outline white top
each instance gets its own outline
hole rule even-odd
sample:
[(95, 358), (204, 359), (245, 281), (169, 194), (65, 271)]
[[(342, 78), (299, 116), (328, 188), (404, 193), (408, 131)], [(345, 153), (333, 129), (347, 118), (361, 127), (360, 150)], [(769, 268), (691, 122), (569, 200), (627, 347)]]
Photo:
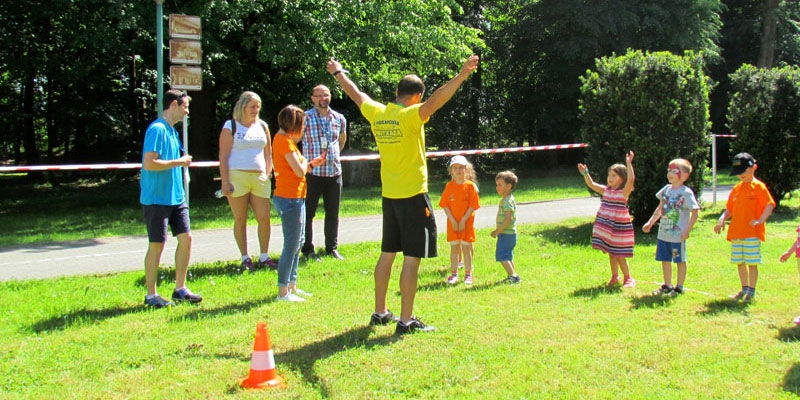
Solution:
[(223, 129), (230, 129), (233, 133), (233, 143), (228, 162), (229, 170), (258, 170), (266, 172), (267, 170), (266, 166), (268, 161), (271, 162), (271, 159), (267, 160), (264, 156), (264, 149), (267, 145), (266, 131), (264, 129), (266, 123), (262, 124), (257, 119), (249, 128), (236, 121), (236, 130), (231, 129), (231, 120), (227, 120), (223, 125)]

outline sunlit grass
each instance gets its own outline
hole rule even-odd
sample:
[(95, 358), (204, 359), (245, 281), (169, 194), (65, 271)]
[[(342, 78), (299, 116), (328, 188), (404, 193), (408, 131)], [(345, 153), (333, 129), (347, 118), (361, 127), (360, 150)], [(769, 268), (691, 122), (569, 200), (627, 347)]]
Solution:
[[(726, 297), (739, 289), (737, 270), (728, 263), (729, 243), (711, 230), (722, 207), (704, 210), (688, 242), (689, 262), (688, 293), (672, 300), (649, 295), (662, 280), (661, 265), (653, 260), (655, 235), (638, 233), (635, 257), (629, 261), (638, 283), (634, 289), (607, 289), (608, 257), (590, 248), (591, 218), (574, 219), (555, 224), (521, 224), (515, 259), (523, 283), (510, 286), (494, 284), (505, 276), (494, 257), (494, 242), (485, 229), (478, 232), (474, 286), (445, 284), (448, 260), (442, 236), (439, 242), (440, 257), (422, 261), (415, 313), (438, 331), (399, 338), (393, 335), (394, 326), (370, 328), (366, 325), (373, 306), (373, 268), (380, 249), (376, 241), (341, 246), (348, 260), (300, 265), (299, 286), (315, 294), (303, 304), (275, 303), (276, 273), (263, 271), (241, 276), (236, 265), (222, 262), (192, 266), (189, 286), (206, 297), (201, 305), (147, 311), (141, 304), (144, 293), (142, 272), (0, 283), (0, 398), (296, 398), (300, 399), (491, 398), (640, 399), (644, 398), (741, 399), (789, 399), (800, 395), (800, 330), (790, 322), (800, 311), (798, 275), (794, 258), (783, 265), (777, 258), (795, 240), (799, 203), (795, 197), (770, 219), (756, 303), (742, 304)], [(244, 392), (237, 383), (248, 374), (255, 327), (258, 321), (268, 321), (278, 372), (287, 381), (288, 389), (265, 392)], [(390, 283), (389, 308), (399, 313), (398, 266)], [(160, 292), (172, 291), (173, 270), (165, 269), (160, 272)]]

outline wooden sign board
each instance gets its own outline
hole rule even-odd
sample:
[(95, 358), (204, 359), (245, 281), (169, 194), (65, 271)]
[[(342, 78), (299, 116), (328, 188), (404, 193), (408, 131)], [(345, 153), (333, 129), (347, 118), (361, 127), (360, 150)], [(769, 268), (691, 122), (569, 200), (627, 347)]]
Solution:
[(169, 32), (170, 38), (176, 38), (200, 40), (201, 38), (201, 20), (199, 16), (192, 16), (177, 14), (169, 14)]
[(173, 89), (180, 89), (190, 91), (200, 91), (202, 88), (202, 70), (200, 67), (178, 66), (170, 66), (170, 87)]
[(197, 65), (201, 64), (202, 58), (201, 41), (174, 39), (169, 40), (170, 54), (170, 62), (174, 64), (184, 64)]

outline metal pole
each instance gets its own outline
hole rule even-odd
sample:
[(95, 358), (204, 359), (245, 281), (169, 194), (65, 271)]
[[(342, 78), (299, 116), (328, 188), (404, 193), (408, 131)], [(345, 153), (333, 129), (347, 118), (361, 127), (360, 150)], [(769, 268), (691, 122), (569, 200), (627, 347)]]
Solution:
[[(182, 132), (183, 136), (182, 138), (184, 145), (187, 154), (191, 154), (188, 151), (188, 115), (184, 115), (182, 122)], [(190, 182), (189, 168), (184, 166), (183, 170), (184, 174), (184, 188), (186, 196), (186, 201), (188, 207), (189, 204), (189, 180)]]
[(716, 206), (717, 184), (717, 164), (716, 153), (717, 155), (716, 146), (716, 135), (712, 135), (712, 194), (712, 206)]
[(164, 94), (163, 83), (163, 5), (162, 7), (163, 0), (154, 0), (156, 4), (156, 31), (157, 37), (156, 41), (157, 71), (157, 105), (158, 117), (161, 117), (163, 112), (163, 98)]

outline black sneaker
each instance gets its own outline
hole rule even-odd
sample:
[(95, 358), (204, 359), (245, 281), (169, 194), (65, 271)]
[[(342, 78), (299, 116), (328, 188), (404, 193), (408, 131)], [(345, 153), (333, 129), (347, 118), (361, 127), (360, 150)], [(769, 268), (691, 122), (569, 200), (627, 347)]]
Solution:
[(305, 254), (306, 261), (322, 262), (322, 260), (318, 254), (314, 251), (313, 250), (310, 252)]
[(401, 335), (418, 332), (430, 332), (435, 331), (436, 328), (426, 325), (415, 317), (411, 317), (413, 318), (407, 323), (403, 323), (402, 321), (397, 321), (395, 333), (397, 335)]
[(174, 290), (172, 296), (172, 300), (178, 302), (186, 301), (190, 303), (199, 303), (203, 300), (202, 296), (194, 294), (187, 287), (182, 289), (178, 289)]
[(665, 284), (663, 284), (660, 288), (652, 292), (652, 295), (656, 296), (665, 295), (669, 296), (673, 291), (674, 289), (673, 287)]
[(380, 325), (386, 325), (391, 322), (399, 321), (399, 318), (394, 315), (391, 311), (387, 310), (386, 314), (382, 316), (376, 313), (372, 313), (369, 325), (371, 326)]
[(170, 307), (174, 306), (174, 303), (167, 300), (156, 294), (154, 297), (148, 299), (146, 295), (143, 303), (147, 306), (155, 308), (159, 308)]
[(272, 259), (273, 258), (268, 258), (264, 261), (260, 261), (260, 260), (255, 264), (257, 269), (263, 269), (265, 268), (273, 271), (277, 270), (278, 264), (278, 260)]
[(681, 286), (675, 286), (672, 291), (669, 295), (671, 297), (677, 297), (677, 296), (685, 293), (685, 291), (683, 287)]
[(502, 284), (517, 284), (521, 282), (521, 279), (519, 275), (512, 275), (514, 276), (510, 276), (499, 282)]

